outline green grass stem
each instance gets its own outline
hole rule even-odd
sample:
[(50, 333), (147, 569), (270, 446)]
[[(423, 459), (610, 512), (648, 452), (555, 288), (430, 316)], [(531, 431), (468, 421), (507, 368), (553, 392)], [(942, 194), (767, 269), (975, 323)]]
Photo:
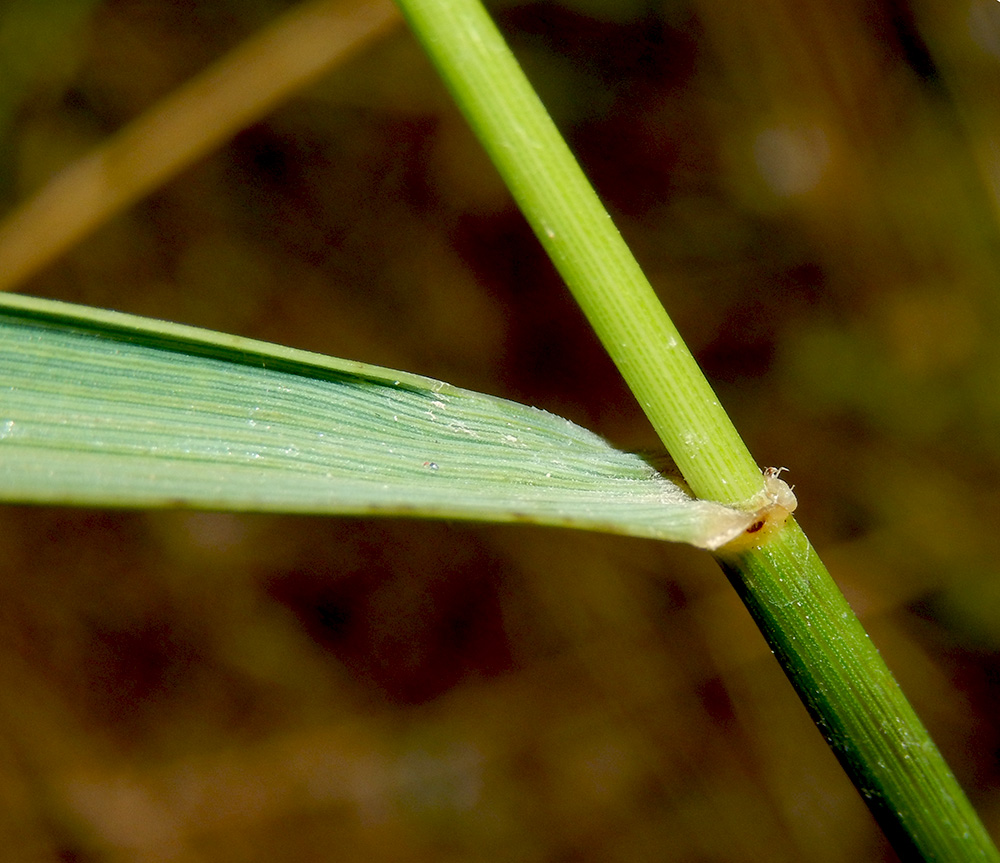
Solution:
[(700, 496), (726, 503), (740, 503), (762, 490), (761, 476), (751, 456), (580, 167), (480, 3), (465, 0), (404, 0), (400, 5), (545, 248), (691, 486)]
[[(702, 497), (737, 504), (762, 491), (762, 478), (757, 466), (496, 28), (478, 0), (399, 0), (399, 5), (547, 251), (693, 490)], [(801, 530), (792, 521), (760, 546), (720, 561), (823, 734), (889, 838), (904, 859), (963, 861), (1000, 859), (990, 837), (898, 685)]]

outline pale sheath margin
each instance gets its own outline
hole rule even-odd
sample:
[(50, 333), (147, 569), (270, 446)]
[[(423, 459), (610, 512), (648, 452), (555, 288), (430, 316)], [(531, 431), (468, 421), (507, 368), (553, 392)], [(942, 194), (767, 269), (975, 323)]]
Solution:
[(120, 507), (186, 506), (209, 509), (327, 514), (400, 515), (556, 525), (682, 542), (715, 550), (754, 524), (755, 514), (691, 498), (676, 480), (663, 476), (639, 455), (616, 450), (595, 434), (553, 414), (423, 377), (201, 329), (75, 305), (7, 294), (0, 296), (0, 501)]

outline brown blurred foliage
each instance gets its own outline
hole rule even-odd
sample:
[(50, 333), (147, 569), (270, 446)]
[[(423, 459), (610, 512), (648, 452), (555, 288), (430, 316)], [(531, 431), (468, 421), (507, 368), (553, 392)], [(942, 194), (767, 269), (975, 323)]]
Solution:
[[(189, 513), (112, 513), (6, 507), (0, 514), (0, 844), (8, 860), (192, 860), (845, 861), (894, 859), (712, 560), (689, 549), (542, 529)], [(1000, 5), (993, 0), (722, 4), (719, 0), (553, 0), (494, 5), (499, 22), (761, 463), (789, 466), (802, 522), (995, 833), (1000, 825), (1000, 530), (1000, 389), (998, 201), (1000, 186)], [(96, 233), (24, 287), (27, 292), (176, 320), (423, 373), (560, 412), (631, 449), (656, 445), (650, 431), (410, 35), (401, 27)], [(288, 7), (272, 0), (12, 2), (0, 19), (9, 73), (0, 84), (1, 190), (9, 207)], [(41, 7), (53, 12), (31, 40), (10, 38)]]

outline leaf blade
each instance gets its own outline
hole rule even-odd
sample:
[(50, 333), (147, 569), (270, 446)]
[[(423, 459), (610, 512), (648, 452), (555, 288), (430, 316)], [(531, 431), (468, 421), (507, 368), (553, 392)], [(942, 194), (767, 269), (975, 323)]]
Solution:
[(677, 482), (660, 474), (639, 455), (616, 450), (596, 435), (550, 413), (414, 375), (183, 326), (9, 294), (0, 300), (0, 495), (4, 501), (124, 507), (192, 506), (196, 508), (353, 515), (380, 514), (548, 524), (663, 539), (714, 549), (745, 531), (754, 514), (691, 498)]

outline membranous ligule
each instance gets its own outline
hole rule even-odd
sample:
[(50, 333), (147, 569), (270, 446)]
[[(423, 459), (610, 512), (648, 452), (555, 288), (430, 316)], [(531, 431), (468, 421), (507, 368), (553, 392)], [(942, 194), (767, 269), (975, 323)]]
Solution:
[(787, 468), (763, 468), (764, 489), (747, 503), (746, 509), (754, 514), (753, 521), (742, 533), (723, 547), (724, 551), (737, 551), (762, 544), (769, 536), (782, 526), (797, 506), (797, 500), (792, 488), (779, 475)]

